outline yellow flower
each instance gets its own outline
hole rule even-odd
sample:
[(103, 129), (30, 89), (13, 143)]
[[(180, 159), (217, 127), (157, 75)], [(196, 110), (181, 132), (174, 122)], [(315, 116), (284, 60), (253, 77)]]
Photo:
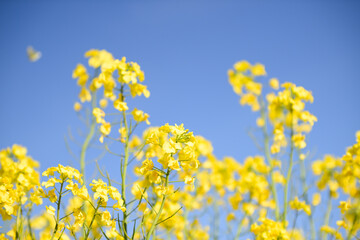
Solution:
[(17, 158), (21, 158), (25, 157), (27, 153), (27, 149), (25, 147), (15, 144), (12, 147), (12, 152), (15, 156)]
[(102, 144), (103, 142), (104, 136), (108, 136), (110, 134), (111, 130), (111, 124), (106, 122), (103, 122), (101, 126), (100, 127), (100, 133), (102, 134), (99, 140)]
[(42, 55), (40, 51), (36, 51), (32, 46), (28, 46), (27, 49), (27, 55), (30, 62), (34, 62), (38, 61), (41, 57), (41, 55)]
[(250, 63), (244, 60), (240, 61), (234, 64), (234, 69), (240, 72), (244, 72), (250, 69), (251, 66)]
[(259, 117), (258, 119), (257, 117), (256, 123), (258, 127), (263, 127), (265, 124), (265, 120), (264, 119)]
[(99, 108), (94, 108), (92, 114), (93, 112), (94, 117), (96, 118), (96, 122), (99, 123), (103, 123), (105, 122), (104, 118), (105, 116), (105, 112)]
[(47, 207), (49, 206), (45, 206), (46, 208), (46, 212), (51, 215), (54, 216), (55, 216), (55, 208), (51, 206)]
[(104, 135), (106, 136), (110, 134), (111, 128), (111, 124), (106, 122), (105, 122), (101, 125), (100, 130), (100, 132)]
[(293, 209), (298, 210), (302, 210), (308, 215), (312, 214), (311, 213), (311, 207), (308, 205), (303, 201), (299, 201), (298, 197), (295, 197), (295, 199), (289, 202), (290, 207)]
[(79, 98), (81, 102), (91, 101), (91, 97), (92, 98), (90, 93), (89, 90), (84, 87), (82, 87), (80, 92), (79, 94)]
[(82, 109), (82, 105), (78, 102), (75, 102), (74, 106), (74, 110), (77, 112), (78, 112)]
[(119, 98), (120, 99), (116, 99), (113, 104), (114, 104), (114, 108), (121, 112), (124, 111), (128, 110), (128, 107), (126, 102), (124, 102)]
[(226, 218), (226, 221), (229, 222), (235, 219), (236, 218), (234, 213), (229, 213)]
[(269, 81), (269, 83), (270, 87), (276, 90), (280, 89), (279, 88), (279, 82), (277, 78), (271, 78)]
[(257, 96), (251, 93), (243, 94), (240, 100), (240, 104), (243, 105), (248, 105), (252, 107), (252, 111), (258, 111), (260, 108), (259, 101), (258, 103)]
[(350, 204), (348, 202), (344, 201), (340, 201), (340, 205), (337, 207), (341, 209), (341, 213), (343, 214), (350, 209)]
[(186, 175), (188, 176), (185, 176), (184, 180), (185, 184), (189, 184), (190, 185), (194, 184), (195, 180), (195, 177), (190, 176)]
[(149, 171), (153, 169), (154, 165), (152, 161), (153, 160), (147, 159), (142, 162), (142, 166), (139, 170), (139, 171), (142, 175), (146, 175)]
[(305, 136), (301, 134), (295, 134), (294, 136), (293, 134), (292, 141), (294, 142), (294, 146), (300, 149), (302, 149), (306, 147)]
[(264, 65), (260, 64), (261, 63), (257, 63), (251, 67), (251, 71), (254, 76), (262, 76), (266, 75), (266, 73)]
[(329, 234), (334, 236), (335, 238), (336, 239), (341, 240), (343, 239), (341, 235), (338, 231), (338, 230), (335, 229), (325, 225), (321, 227), (320, 230), (321, 231)]
[(78, 80), (77, 84), (82, 87), (86, 87), (85, 86), (89, 77), (89, 75), (87, 73), (85, 66), (81, 65), (83, 64), (78, 64), (73, 72), (72, 78), (78, 78)]
[(147, 99), (150, 95), (150, 93), (146, 86), (141, 84), (135, 83), (133, 84), (129, 84), (130, 90), (130, 92), (132, 96), (133, 97), (137, 96), (141, 96), (143, 94)]
[(313, 196), (312, 201), (312, 205), (315, 206), (319, 205), (321, 202), (321, 197), (320, 193), (315, 193)]
[(274, 171), (273, 174), (273, 179), (275, 183), (279, 183), (283, 185), (286, 183), (286, 179), (285, 178), (279, 171)]
[(132, 114), (135, 121), (140, 122), (145, 121), (149, 126), (150, 122), (148, 120), (149, 116), (148, 114), (143, 112), (143, 111), (136, 109), (138, 108), (133, 108), (135, 109), (130, 113)]
[(264, 219), (260, 222), (263, 224), (259, 225), (255, 223), (251, 225), (251, 230), (255, 235), (255, 239), (258, 240), (274, 240), (272, 239), (281, 240), (290, 240), (290, 238), (289, 234), (286, 230), (282, 222), (276, 222), (270, 219)]
[(99, 103), (100, 107), (104, 109), (105, 108), (106, 108), (108, 104), (108, 100), (104, 98), (100, 100)]

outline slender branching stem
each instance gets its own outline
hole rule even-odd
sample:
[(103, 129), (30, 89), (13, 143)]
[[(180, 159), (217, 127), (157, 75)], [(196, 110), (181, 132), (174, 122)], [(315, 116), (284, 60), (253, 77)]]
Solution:
[(269, 177), (270, 181), (269, 180), (271, 190), (275, 203), (275, 217), (278, 222), (279, 218), (279, 211), (278, 200), (275, 182), (273, 178), (273, 172), (274, 168), (271, 160), (271, 156), (269, 144), (269, 138), (267, 124), (267, 120), (265, 104), (262, 98), (263, 97), (259, 97), (260, 101), (260, 107), (261, 105), (260, 111), (261, 117), (264, 121), (264, 124), (262, 128), (264, 140), (264, 151), (266, 159), (270, 167)]
[[(159, 211), (158, 211), (154, 220), (149, 231), (146, 236), (146, 240), (150, 240), (151, 237), (154, 231), (161, 214), (165, 203), (166, 195), (165, 193), (162, 198), (162, 199)], [(168, 169), (166, 174), (165, 183), (165, 188), (167, 188), (168, 184), (169, 174), (170, 176), (170, 170)]]

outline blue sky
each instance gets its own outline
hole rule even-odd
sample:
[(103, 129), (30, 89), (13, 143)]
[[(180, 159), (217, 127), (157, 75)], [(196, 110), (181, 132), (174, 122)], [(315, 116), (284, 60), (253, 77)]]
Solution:
[[(146, 82), (151, 92), (150, 99), (136, 99), (136, 105), (150, 114), (152, 125), (160, 125), (166, 123), (184, 123), (187, 128), (211, 140), (217, 157), (232, 156), (241, 161), (247, 156), (258, 153), (245, 131), (250, 127), (254, 127), (256, 116), (246, 107), (241, 107), (227, 80), (227, 71), (236, 61), (245, 59), (253, 63), (258, 62), (265, 64), (269, 77), (276, 77), (282, 82), (291, 81), (312, 91), (315, 101), (309, 108), (319, 119), (309, 137), (309, 148), (317, 158), (329, 153), (341, 156), (347, 146), (354, 144), (356, 131), (360, 129), (360, 75), (360, 2), (355, 1), (132, 1), (51, 1), (0, 1), (0, 61), (1, 77), (0, 98), (1, 132), (0, 149), (17, 143), (28, 147), (29, 154), (42, 163), (42, 170), (58, 163), (68, 164), (70, 157), (63, 141), (69, 126), (75, 129), (80, 125), (72, 105), (77, 100), (78, 88), (71, 77), (72, 71), (78, 62), (86, 62), (82, 54), (90, 48), (106, 49), (116, 57), (126, 56), (129, 60), (138, 62), (145, 72)], [(38, 62), (30, 63), (26, 56), (26, 48), (29, 44), (44, 54)]]
[[(214, 143), (215, 152), (219, 157), (230, 155), (241, 159), (256, 152), (246, 133), (246, 129), (254, 125), (255, 116), (247, 107), (241, 107), (227, 80), (227, 71), (236, 61), (244, 59), (265, 64), (269, 77), (277, 77), (281, 81), (291, 81), (312, 91), (315, 98), (314, 104), (310, 108), (319, 120), (310, 136), (310, 145), (320, 156), (325, 153), (343, 154), (345, 148), (354, 142), (354, 132), (360, 129), (360, 111), (358, 105), (360, 101), (360, 86), (358, 70), (360, 66), (360, 3), (353, 1), (307, 1), (300, 3), (284, 1), (153, 1), (118, 2), (114, 1), (66, 1), (62, 3), (52, 1), (18, 2), (2, 1), (0, 11), (1, 47), (0, 63), (2, 76), (0, 92), (1, 131), (0, 148), (16, 143), (27, 146), (31, 155), (46, 165), (65, 161), (69, 158), (63, 142), (68, 126), (74, 126), (78, 121), (72, 107), (77, 97), (78, 89), (70, 74), (78, 62), (86, 62), (82, 55), (90, 48), (106, 49), (118, 57), (126, 56), (130, 60), (139, 62), (145, 73), (151, 96), (148, 100), (137, 100), (138, 106), (150, 113), (152, 125), (167, 123), (184, 123), (186, 127), (210, 139)], [(43, 53), (41, 60), (34, 63), (28, 62), (25, 52), (27, 45), (32, 45)]]

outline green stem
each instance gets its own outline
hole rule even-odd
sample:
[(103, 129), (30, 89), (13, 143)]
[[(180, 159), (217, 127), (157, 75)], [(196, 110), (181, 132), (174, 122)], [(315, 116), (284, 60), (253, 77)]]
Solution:
[(20, 199), (17, 213), (16, 224), (16, 228), (15, 239), (20, 239), (20, 235), (21, 227), (20, 227), (22, 219), (21, 220), (22, 216), (22, 212), (21, 197)]
[(351, 228), (348, 233), (346, 240), (350, 240), (352, 235), (353, 235), (354, 226), (355, 226), (358, 216), (359, 215), (355, 215), (353, 220)]
[(220, 217), (218, 205), (215, 200), (214, 205), (215, 216), (214, 219), (214, 238), (212, 239), (217, 240), (219, 239), (219, 223), (220, 225), (219, 221)]
[[(307, 192), (306, 175), (306, 171), (305, 167), (304, 160), (300, 160), (300, 168), (301, 174), (300, 176), (302, 184), (302, 188), (304, 192), (304, 198), (307, 204), (309, 204), (309, 200)], [(311, 215), (310, 213), (309, 217), (311, 232), (311, 240), (315, 240), (316, 236), (314, 221), (312, 213)]]
[[(324, 225), (328, 226), (329, 224), (331, 211), (332, 209), (332, 198), (330, 194), (330, 190), (329, 193), (329, 199), (327, 204), (327, 208), (324, 219)], [(327, 239), (327, 234), (328, 233), (324, 232), (322, 234), (322, 239), (325, 240)]]
[(275, 203), (275, 217), (278, 222), (279, 219), (279, 213), (278, 200), (275, 183), (273, 177), (273, 172), (274, 168), (272, 163), (271, 162), (271, 156), (269, 144), (269, 138), (267, 126), (267, 119), (266, 115), (265, 104), (262, 98), (263, 97), (259, 97), (260, 101), (261, 109), (260, 108), (261, 117), (264, 121), (264, 125), (262, 128), (264, 139), (264, 148), (265, 156), (269, 165), (270, 165), (270, 171), (269, 175), (270, 181), (270, 186)]
[(30, 217), (30, 213), (32, 209), (32, 206), (31, 206), (28, 211), (27, 214), (27, 218), (28, 226), (29, 234), (32, 240), (35, 240), (35, 238), (32, 230)]
[(92, 113), (92, 111), (96, 106), (96, 91), (94, 91), (92, 95), (92, 101), (90, 114), (91, 122), (90, 128), (85, 140), (83, 144), (81, 149), (80, 160), (80, 168), (84, 183), (85, 183), (85, 170), (86, 162), (85, 160), (86, 152), (93, 137), (95, 132), (96, 122), (95, 118)]
[[(121, 174), (122, 180), (121, 191), (122, 189), (122, 201), (123, 199), (125, 205), (127, 204), (126, 201), (126, 180), (127, 168), (129, 156), (129, 149), (128, 145), (129, 141), (129, 132), (126, 115), (125, 111), (123, 111), (123, 119), (124, 125), (126, 132), (126, 136), (124, 146), (124, 160), (122, 164)], [(124, 235), (124, 239), (126, 240), (128, 239), (127, 234), (127, 213), (126, 209), (123, 213), (123, 229), (125, 233)], [(124, 89), (123, 85), (121, 88), (121, 95), (123, 96), (123, 100), (124, 102), (125, 98), (123, 94)]]
[(187, 236), (187, 231), (188, 233), (187, 227), (189, 223), (188, 220), (189, 215), (189, 211), (186, 207), (184, 215), (185, 223), (183, 230), (184, 236)]
[[(164, 205), (166, 197), (165, 193), (162, 198), (162, 200), (159, 211), (158, 211), (154, 221), (153, 222), (151, 227), (148, 233), (147, 232), (146, 240), (150, 240), (151, 236), (155, 229), (157, 223), (162, 212)], [(169, 173), (170, 175), (170, 170), (168, 168), (166, 175), (165, 183), (165, 187), (166, 189), (168, 185)]]
[[(293, 141), (292, 139), (294, 134), (293, 127), (293, 119), (291, 119), (291, 123), (290, 142), (290, 154), (289, 159), (290, 157), (289, 163), (286, 180), (285, 184), (284, 195), (284, 201), (283, 220), (283, 225), (286, 226), (286, 220), (288, 204), (288, 197), (289, 183), (291, 178), (293, 163), (293, 154), (294, 148)], [(292, 118), (292, 111), (290, 111), (291, 116)]]
[(94, 221), (98, 210), (101, 205), (101, 200), (99, 200), (99, 201), (96, 208), (95, 207), (95, 211), (89, 226), (88, 229), (87, 233), (86, 234), (84, 239), (87, 240), (91, 230), (92, 225)]
[(237, 231), (235, 238), (236, 239), (240, 239), (240, 235), (242, 230), (243, 224), (245, 218), (245, 214), (241, 219), (238, 226)]
[(56, 223), (53, 234), (52, 235), (51, 240), (53, 240), (58, 229), (59, 224), (59, 220), (60, 210), (61, 204), (62, 192), (64, 184), (64, 180), (63, 182), (62, 180), (59, 193), (59, 198), (57, 204), (57, 210)]

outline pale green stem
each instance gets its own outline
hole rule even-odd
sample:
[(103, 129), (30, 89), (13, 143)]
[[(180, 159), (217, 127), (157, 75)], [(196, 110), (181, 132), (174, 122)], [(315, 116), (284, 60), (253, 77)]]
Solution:
[(215, 216), (214, 219), (214, 240), (218, 240), (219, 238), (219, 222), (220, 216), (219, 212), (218, 203), (217, 205), (215, 201), (214, 203)]
[(265, 104), (261, 96), (260, 98), (259, 96), (261, 108), (260, 113), (261, 113), (261, 117), (264, 121), (264, 126), (262, 127), (264, 139), (264, 148), (265, 156), (270, 167), (269, 177), (270, 179), (270, 186), (275, 203), (275, 217), (278, 222), (279, 219), (279, 213), (278, 200), (276, 188), (275, 183), (273, 177), (273, 165), (271, 162), (271, 156), (269, 144), (269, 138), (267, 126), (267, 119), (265, 107)]
[(64, 180), (63, 182), (62, 180), (59, 193), (59, 198), (57, 204), (57, 209), (56, 222), (54, 230), (52, 235), (51, 240), (53, 240), (58, 229), (59, 223), (59, 219), (61, 203), (62, 193), (63, 188), (64, 184)]
[(80, 160), (80, 168), (84, 183), (86, 182), (85, 179), (85, 171), (86, 161), (85, 156), (86, 158), (86, 152), (91, 141), (93, 137), (95, 132), (96, 122), (95, 118), (92, 113), (92, 111), (96, 106), (96, 91), (94, 91), (92, 95), (92, 102), (90, 112), (91, 123), (89, 131), (83, 144), (81, 149)]
[(35, 239), (32, 229), (31, 224), (30, 213), (32, 209), (32, 204), (27, 213), (27, 219), (29, 234), (32, 240), (36, 240)]
[[(166, 195), (163, 195), (159, 211), (158, 211), (154, 220), (148, 233), (147, 232), (146, 240), (150, 240), (151, 236), (154, 231), (161, 214), (165, 203)], [(168, 169), (166, 174), (165, 183), (165, 188), (167, 188), (168, 184), (168, 180), (170, 172), (170, 170)]]
[[(330, 190), (329, 193), (329, 199), (327, 204), (327, 208), (324, 219), (324, 225), (328, 226), (329, 224), (331, 211), (332, 209), (332, 198), (330, 194)], [(327, 234), (328, 233), (324, 232), (320, 235), (322, 235), (322, 239), (325, 240), (327, 239)]]
[[(124, 146), (124, 160), (122, 164), (121, 174), (122, 178), (122, 183), (121, 187), (122, 191), (122, 198), (124, 202), (125, 206), (126, 204), (126, 180), (127, 168), (129, 156), (129, 149), (128, 145), (129, 141), (129, 136), (130, 132), (128, 128), (127, 120), (125, 111), (123, 111), (123, 117), (124, 125), (126, 132), (126, 136)], [(125, 233), (124, 239), (126, 240), (128, 239), (127, 234), (127, 212), (126, 209), (123, 213), (123, 229)], [(121, 94), (123, 95), (123, 85), (121, 88)], [(123, 102), (125, 100), (123, 96)]]
[(101, 205), (101, 200), (99, 200), (97, 207), (96, 206), (95, 211), (91, 221), (89, 225), (88, 230), (86, 234), (84, 239), (87, 240), (91, 231), (91, 228), (96, 216), (98, 210)]
[(244, 221), (243, 221), (245, 217), (245, 214), (241, 219), (238, 226), (237, 231), (235, 238), (236, 239), (240, 239), (240, 235), (242, 230), (243, 224)]
[[(306, 176), (306, 172), (304, 160), (300, 160), (301, 166), (300, 170), (301, 172), (301, 176), (302, 188), (304, 192), (304, 197), (307, 204), (309, 204), (309, 201), (307, 191)], [(312, 213), (311, 215), (310, 213), (309, 217), (311, 232), (311, 240), (315, 240), (316, 236), (314, 221)]]
[[(293, 130), (293, 121), (291, 118), (291, 123), (290, 142), (290, 154), (289, 159), (290, 157), (289, 163), (286, 180), (284, 192), (284, 201), (283, 220), (283, 225), (286, 226), (286, 222), (288, 203), (288, 195), (289, 185), (291, 177), (293, 164), (293, 155), (294, 147), (292, 138), (294, 133)], [(292, 112), (289, 113), (292, 115)]]
[(188, 229), (187, 231), (188, 222), (187, 224), (189, 213), (189, 211), (186, 207), (184, 215), (185, 222), (186, 220), (183, 231), (185, 237), (186, 235), (187, 237), (187, 233)]
[(21, 220), (22, 216), (22, 212), (21, 197), (20, 199), (17, 213), (16, 224), (16, 228), (15, 239), (20, 239), (20, 237), (21, 227), (20, 227), (22, 219)]
[(359, 215), (355, 215), (354, 219), (353, 220), (351, 228), (348, 233), (346, 240), (350, 240), (353, 234), (354, 229), (358, 216)]

